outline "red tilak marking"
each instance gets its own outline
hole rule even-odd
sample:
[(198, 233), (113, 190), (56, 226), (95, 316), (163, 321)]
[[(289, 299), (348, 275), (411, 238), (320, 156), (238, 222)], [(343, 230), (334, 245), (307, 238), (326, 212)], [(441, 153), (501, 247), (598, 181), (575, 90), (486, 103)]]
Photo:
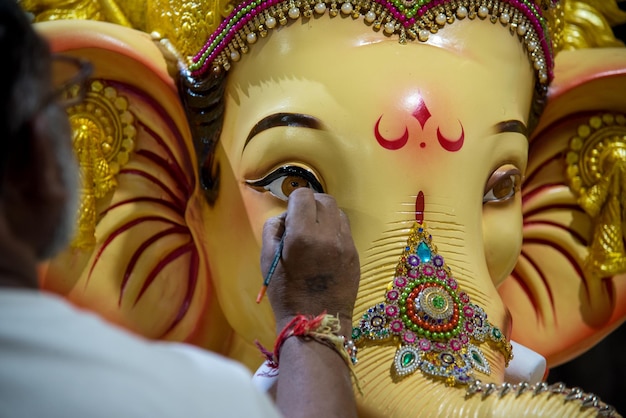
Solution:
[(424, 216), (425, 200), (424, 195), (422, 191), (420, 191), (417, 196), (416, 198), (415, 205), (415, 217), (417, 222), (421, 224), (423, 224), (424, 220)]
[(405, 127), (405, 132), (401, 137), (394, 140), (388, 140), (382, 136), (379, 130), (379, 125), (383, 115), (377, 120), (375, 127), (375, 136), (379, 144), (383, 147), (390, 150), (396, 150), (401, 148), (406, 145), (409, 137), (408, 128)]
[(460, 122), (462, 130), (460, 138), (456, 140), (449, 140), (442, 135), (438, 126), (437, 131), (437, 137), (440, 144), (444, 149), (451, 152), (455, 152), (461, 149), (464, 143), (464, 128)]
[(420, 124), (423, 130), (426, 123), (431, 116), (432, 116), (427, 107), (422, 97), (420, 95), (419, 102), (415, 110), (411, 115), (416, 118)]

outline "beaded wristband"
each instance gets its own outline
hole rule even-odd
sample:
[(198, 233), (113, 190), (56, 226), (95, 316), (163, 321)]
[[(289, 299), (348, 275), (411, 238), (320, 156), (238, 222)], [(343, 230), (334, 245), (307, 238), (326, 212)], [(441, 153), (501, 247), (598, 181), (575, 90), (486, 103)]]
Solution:
[(267, 350), (257, 341), (257, 345), (266, 358), (268, 366), (275, 369), (279, 368), (279, 362), (280, 350), (285, 341), (289, 338), (294, 336), (312, 340), (324, 344), (338, 352), (348, 366), (353, 365), (357, 363), (357, 348), (352, 341), (339, 334), (341, 328), (338, 317), (324, 313), (317, 316), (298, 315), (289, 322), (280, 333), (277, 338), (274, 346), (273, 353)]

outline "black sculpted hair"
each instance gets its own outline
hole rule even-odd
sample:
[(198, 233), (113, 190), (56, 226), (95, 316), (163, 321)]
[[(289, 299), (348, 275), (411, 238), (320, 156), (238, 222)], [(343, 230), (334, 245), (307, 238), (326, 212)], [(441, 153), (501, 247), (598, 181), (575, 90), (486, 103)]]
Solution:
[(215, 150), (221, 134), (224, 117), (224, 94), (227, 74), (224, 70), (212, 73), (201, 80), (196, 80), (181, 74), (179, 81), (179, 91), (186, 113), (192, 135), (197, 157), (197, 165), (199, 172), (199, 178), (208, 203), (213, 206), (218, 197), (220, 182), (220, 168), (215, 158)]

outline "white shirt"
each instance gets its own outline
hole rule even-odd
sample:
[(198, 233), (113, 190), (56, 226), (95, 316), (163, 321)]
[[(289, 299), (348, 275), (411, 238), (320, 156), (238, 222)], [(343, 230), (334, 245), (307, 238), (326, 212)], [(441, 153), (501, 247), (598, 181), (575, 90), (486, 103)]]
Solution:
[(254, 417), (276, 418), (280, 416), (268, 397), (253, 386), (248, 370), (233, 361), (189, 345), (148, 341), (132, 335), (105, 322), (95, 315), (75, 308), (57, 296), (30, 290), (2, 289), (0, 293), (0, 418), (65, 418)]

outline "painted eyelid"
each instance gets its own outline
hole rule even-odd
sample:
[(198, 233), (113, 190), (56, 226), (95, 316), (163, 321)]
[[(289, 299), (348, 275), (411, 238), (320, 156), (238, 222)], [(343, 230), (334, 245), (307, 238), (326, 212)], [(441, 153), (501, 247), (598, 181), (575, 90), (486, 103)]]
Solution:
[(324, 193), (324, 189), (317, 177), (312, 171), (306, 168), (294, 165), (285, 165), (275, 169), (260, 179), (245, 180), (246, 184), (253, 187), (264, 187), (271, 184), (274, 181), (282, 177), (289, 176), (289, 175), (298, 176), (308, 181), (312, 185), (316, 192)]
[[(485, 188), (483, 199), (483, 203), (487, 203), (494, 202), (494, 203), (506, 201), (513, 197), (520, 188), (523, 181), (523, 178), (520, 170), (516, 168), (511, 168), (505, 171), (496, 170), (491, 176)], [(514, 182), (512, 190), (507, 196), (500, 198), (496, 198), (492, 190), (497, 186), (499, 182), (505, 179), (509, 179), (512, 177), (514, 178)]]
[(485, 187), (485, 193), (490, 190), (502, 179), (512, 176), (518, 176), (521, 181), (522, 176), (521, 172), (517, 167), (512, 167), (506, 170), (501, 170), (499, 169), (494, 171), (490, 177)]

